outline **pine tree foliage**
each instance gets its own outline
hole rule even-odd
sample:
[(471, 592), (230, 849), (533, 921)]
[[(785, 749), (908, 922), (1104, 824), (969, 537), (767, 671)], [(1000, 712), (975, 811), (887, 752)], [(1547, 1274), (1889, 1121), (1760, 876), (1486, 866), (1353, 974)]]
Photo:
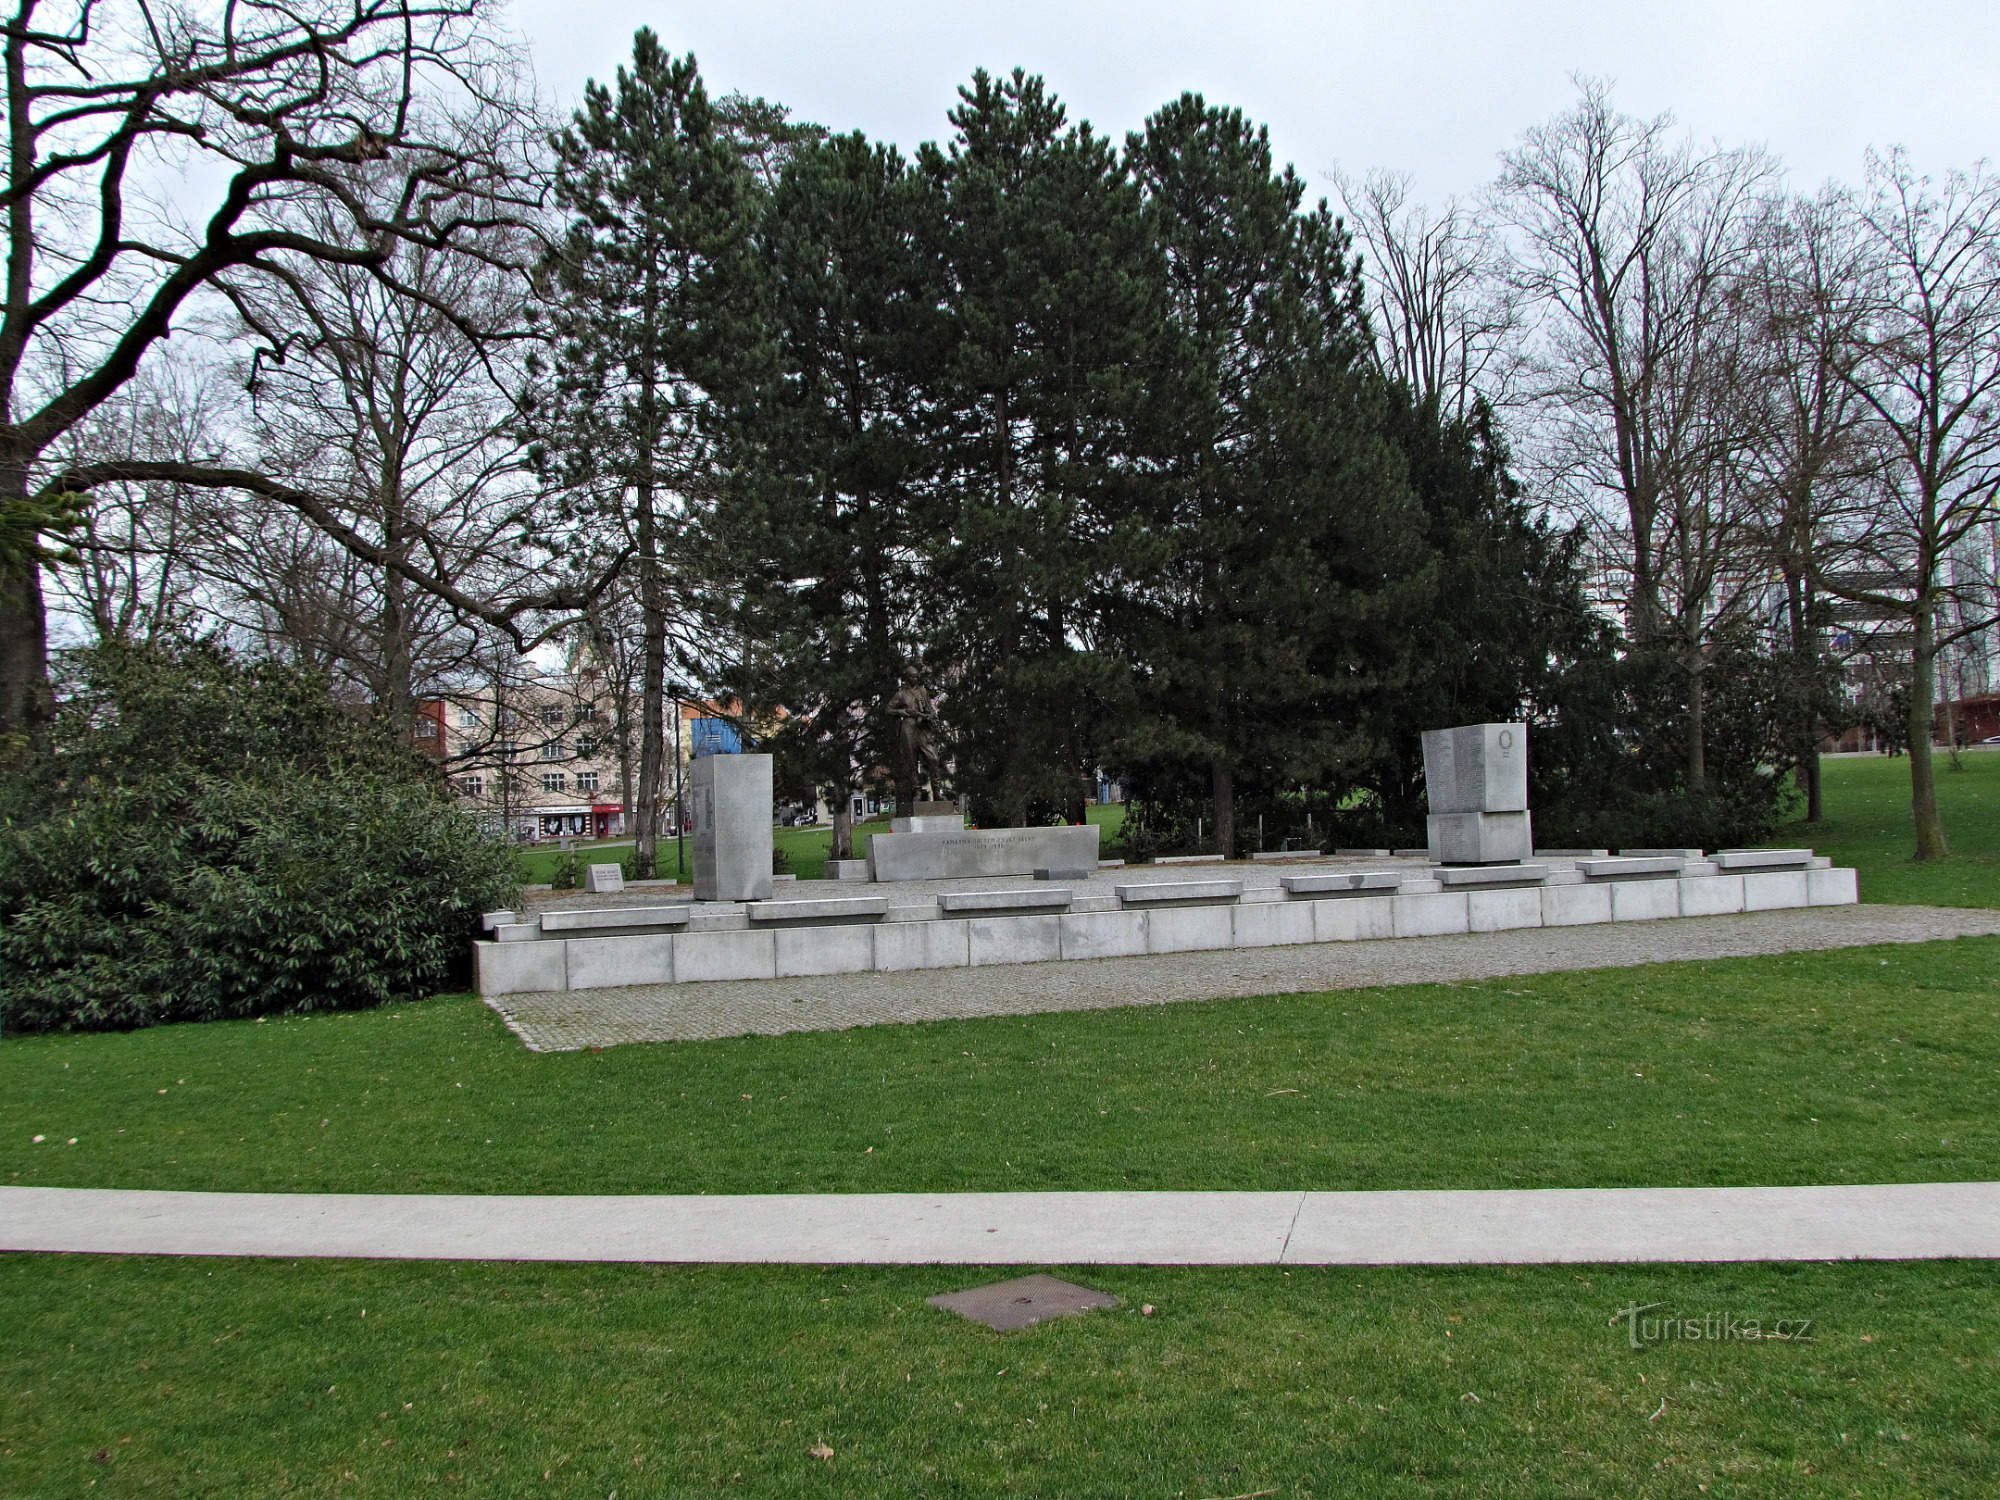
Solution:
[(619, 69), (614, 87), (591, 84), (571, 124), (554, 138), (556, 203), (569, 219), (566, 235), (547, 268), (550, 291), (545, 318), (551, 353), (532, 419), (547, 470), (585, 508), (596, 513), (635, 577), (643, 628), (642, 715), (635, 863), (642, 877), (652, 874), (664, 781), (666, 683), (672, 613), (677, 607), (686, 500), (706, 487), (708, 453), (699, 417), (728, 360), (756, 347), (762, 327), (745, 269), (752, 188), (748, 170), (718, 126), (693, 58), (672, 58), (650, 29), (635, 36), (632, 65)]

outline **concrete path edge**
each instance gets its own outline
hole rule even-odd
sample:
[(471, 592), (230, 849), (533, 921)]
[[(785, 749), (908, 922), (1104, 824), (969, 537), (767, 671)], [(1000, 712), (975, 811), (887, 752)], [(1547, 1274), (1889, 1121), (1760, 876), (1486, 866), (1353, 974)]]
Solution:
[(2000, 1182), (1852, 1186), (1335, 1192), (1174, 1192), (644, 1196), (322, 1195), (0, 1187), (0, 1251), (198, 1256), (732, 1264), (1168, 1265), (1269, 1266), (2000, 1259)]

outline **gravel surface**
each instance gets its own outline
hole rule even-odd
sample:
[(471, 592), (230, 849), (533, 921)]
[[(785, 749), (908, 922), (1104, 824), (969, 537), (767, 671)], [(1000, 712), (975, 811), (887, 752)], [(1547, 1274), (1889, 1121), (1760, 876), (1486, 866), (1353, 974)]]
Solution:
[(562, 1051), (634, 1042), (683, 1041), (950, 1019), (1094, 1009), (1220, 998), (1475, 979), (1522, 974), (2000, 934), (2000, 910), (1865, 905), (1425, 938), (1195, 952), (1164, 956), (789, 979), (657, 985), (496, 997), (488, 1002), (533, 1051)]

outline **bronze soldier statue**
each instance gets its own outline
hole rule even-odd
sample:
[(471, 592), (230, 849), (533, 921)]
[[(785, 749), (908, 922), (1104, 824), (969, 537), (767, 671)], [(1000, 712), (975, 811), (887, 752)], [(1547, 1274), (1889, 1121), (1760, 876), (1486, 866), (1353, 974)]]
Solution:
[(901, 673), (901, 686), (888, 702), (884, 710), (895, 723), (897, 759), (896, 771), (898, 816), (908, 816), (914, 807), (920, 782), (928, 780), (934, 790), (943, 778), (936, 738), (939, 715), (934, 701), (922, 683), (920, 674), (914, 665), (907, 665)]

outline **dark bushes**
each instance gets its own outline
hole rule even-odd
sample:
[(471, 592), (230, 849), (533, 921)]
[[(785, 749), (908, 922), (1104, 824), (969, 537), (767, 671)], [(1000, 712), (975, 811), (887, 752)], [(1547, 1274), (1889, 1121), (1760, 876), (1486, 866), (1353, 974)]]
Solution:
[(438, 772), (388, 733), (340, 709), (316, 674), (274, 663), (244, 663), (209, 645), (162, 649), (98, 648), (69, 661), (52, 750), (21, 767), (0, 793), (0, 1016), (9, 1030), (128, 1028), (165, 1021), (360, 1007), (432, 992), (463, 974), (479, 911), (507, 903), (514, 883), (513, 857), (452, 804)]

